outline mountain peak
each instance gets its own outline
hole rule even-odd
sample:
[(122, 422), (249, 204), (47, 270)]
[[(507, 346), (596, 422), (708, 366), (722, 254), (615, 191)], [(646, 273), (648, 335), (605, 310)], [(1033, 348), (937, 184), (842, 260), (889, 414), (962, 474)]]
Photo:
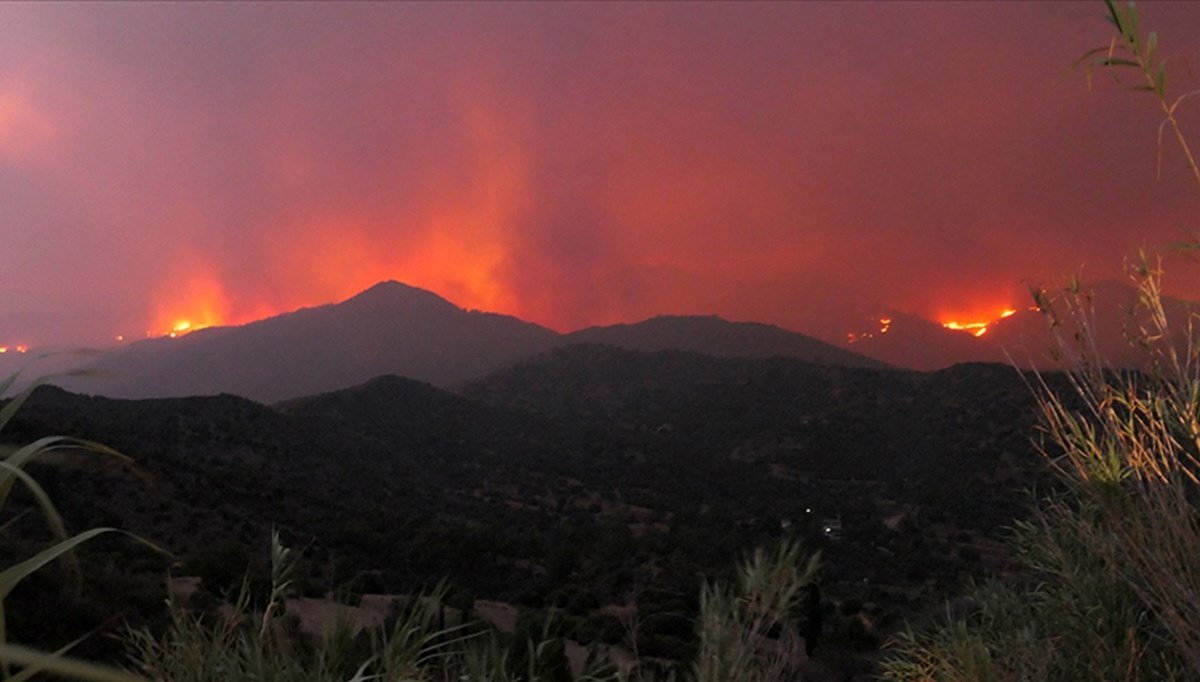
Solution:
[(404, 300), (413, 301), (422, 300), (428, 302), (436, 302), (457, 308), (453, 303), (430, 291), (395, 280), (388, 279), (377, 283), (344, 301), (342, 303), (363, 302), (384, 302), (393, 303)]
[(426, 290), (391, 280), (381, 282), (342, 302), (305, 309), (222, 330), (221, 334), (162, 340), (147, 348), (134, 344), (95, 363), (94, 369), (106, 371), (108, 380), (79, 388), (118, 397), (156, 397), (232, 393), (266, 403), (344, 388), (384, 374), (394, 374), (445, 387), (473, 379), (551, 347), (560, 336), (552, 330), (502, 315), (475, 315)]

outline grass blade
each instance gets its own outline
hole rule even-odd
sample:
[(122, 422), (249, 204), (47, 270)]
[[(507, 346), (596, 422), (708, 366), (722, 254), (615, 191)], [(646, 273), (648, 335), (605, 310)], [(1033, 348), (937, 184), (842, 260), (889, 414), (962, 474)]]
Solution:
[[(24, 646), (8, 643), (0, 643), (0, 659), (8, 664), (36, 667), (38, 672), (47, 672), (64, 677), (95, 682), (148, 682), (145, 678), (118, 669), (64, 657), (58, 653), (45, 653)], [(11, 680), (22, 679), (20, 673)]]

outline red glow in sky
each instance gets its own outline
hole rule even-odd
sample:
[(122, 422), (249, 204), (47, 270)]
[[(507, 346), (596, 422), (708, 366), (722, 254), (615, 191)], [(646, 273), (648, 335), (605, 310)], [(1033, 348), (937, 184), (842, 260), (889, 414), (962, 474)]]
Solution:
[[(1086, 278), (1115, 278), (1133, 249), (1179, 241), (1197, 214), (1197, 195), (1174, 147), (1165, 146), (1162, 179), (1156, 180), (1158, 115), (1152, 100), (1098, 77), (1094, 93), (1070, 66), (1080, 54), (1110, 38), (1102, 3), (262, 3), (0, 4), (0, 288), (0, 343), (98, 343), (249, 320), (346, 298), (381, 280), (394, 279), (435, 291), (461, 306), (505, 312), (564, 331), (667, 313), (698, 313), (769, 322), (841, 343), (854, 321), (894, 308), (940, 322), (987, 322), (1028, 300), (1022, 280), (1045, 281), (1084, 268)], [(1180, 93), (1198, 87), (1186, 67), (1200, 65), (1200, 4), (1146, 2), (1138, 6), (1166, 52), (1181, 57), (1172, 76)], [(1176, 294), (1200, 298), (1194, 271), (1183, 261), (1167, 281)], [(1183, 105), (1184, 123), (1200, 137), (1200, 104)]]

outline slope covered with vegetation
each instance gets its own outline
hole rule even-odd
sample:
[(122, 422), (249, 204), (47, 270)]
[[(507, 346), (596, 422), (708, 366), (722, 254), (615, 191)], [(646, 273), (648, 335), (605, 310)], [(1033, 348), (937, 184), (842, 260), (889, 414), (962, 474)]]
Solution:
[[(638, 614), (660, 614), (638, 633), (644, 655), (687, 661), (695, 642), (691, 626), (702, 577), (728, 577), (734, 556), (786, 536), (799, 537), (810, 550), (822, 550), (823, 650), (871, 651), (901, 623), (936, 605), (966, 579), (1003, 566), (997, 540), (1023, 503), (1019, 490), (1034, 481), (1042, 465), (1027, 443), (1035, 406), (1024, 377), (1007, 367), (966, 365), (934, 374), (823, 367), (786, 359), (736, 360), (673, 352), (646, 354), (597, 345), (563, 348), (452, 393), (407, 379), (384, 377), (358, 387), (269, 407), (231, 396), (135, 401), (80, 396), (52, 388), (40, 388), (13, 422), (8, 437), (21, 442), (61, 430), (108, 443), (138, 460), (136, 472), (64, 460), (43, 464), (37, 473), (72, 523), (116, 525), (155, 539), (179, 555), (179, 572), (202, 575), (207, 594), (235, 590), (248, 563), (261, 589), (268, 573), (267, 538), (274, 525), (287, 545), (303, 549), (292, 582), (299, 595), (322, 595), (331, 591), (408, 593), (447, 579), (458, 596), (499, 599), (533, 609), (560, 606), (564, 630), (580, 641), (621, 641), (626, 632), (607, 606), (636, 606)], [(162, 559), (148, 557), (129, 565), (120, 548), (97, 545), (95, 564), (144, 575), (138, 602), (105, 589), (89, 613), (126, 613), (141, 623), (161, 588)], [(36, 526), (16, 525), (35, 542)]]

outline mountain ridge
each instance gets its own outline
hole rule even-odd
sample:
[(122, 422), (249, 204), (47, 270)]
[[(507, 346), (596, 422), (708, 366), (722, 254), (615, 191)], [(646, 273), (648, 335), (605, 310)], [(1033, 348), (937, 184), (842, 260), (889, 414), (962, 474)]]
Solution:
[[(870, 319), (846, 341), (837, 345), (774, 325), (749, 321), (731, 321), (717, 315), (659, 315), (636, 322), (589, 327), (564, 334), (510, 315), (461, 308), (432, 291), (386, 279), (341, 302), (302, 308), (242, 325), (205, 328), (177, 337), (142, 340), (87, 361), (66, 353), (41, 362), (39, 374), (56, 374), (82, 369), (103, 379), (63, 377), (52, 380), (70, 390), (119, 398), (152, 398), (229, 393), (268, 403), (327, 392), (360, 384), (380, 375), (399, 375), (446, 389), (459, 386), (552, 349), (576, 343), (599, 344), (646, 352), (682, 350), (718, 357), (791, 357), (821, 365), (935, 371), (963, 362), (990, 362), (1042, 370), (1063, 369), (1063, 357), (1043, 313), (1025, 308), (992, 323), (982, 337), (950, 329), (912, 314), (893, 311)], [(1102, 356), (1113, 366), (1138, 367), (1146, 364), (1145, 352), (1129, 348), (1122, 331), (1130, 322), (1136, 290), (1126, 282), (1102, 281), (1091, 286), (1096, 322), (1094, 328)], [(26, 355), (0, 355), (0, 369), (9, 374), (39, 354), (35, 348)], [(1194, 304), (1166, 297), (1164, 304), (1176, 320)], [(1067, 355), (1079, 354), (1067, 345)]]
[(693, 316), (673, 315), (658, 315), (639, 322), (590, 327), (565, 335), (571, 342), (603, 343), (627, 349), (648, 352), (667, 350), (684, 350), (719, 357), (763, 358), (777, 356), (790, 357), (824, 365), (876, 368), (888, 367), (887, 363), (852, 352), (809, 336), (764, 323), (730, 321), (716, 315)]
[[(969, 331), (953, 330), (910, 313), (891, 311), (866, 321), (865, 332), (852, 334), (842, 347), (886, 363), (922, 371), (935, 371), (966, 362), (991, 362), (1044, 371), (1059, 371), (1095, 351), (1104, 366), (1143, 369), (1154, 362), (1145, 349), (1129, 343), (1126, 329), (1149, 323), (1145, 309), (1140, 306), (1138, 289), (1131, 283), (1114, 280), (1100, 280), (1077, 288), (1083, 309), (1072, 312), (1064, 300), (1073, 295), (1070, 288), (1047, 288), (1045, 293), (1051, 310), (1043, 311), (1031, 305), (988, 323), (985, 334), (976, 336)], [(1178, 352), (1185, 352), (1187, 320), (1196, 303), (1163, 295), (1162, 303), (1172, 330), (1171, 336)], [(1079, 342), (1087, 336), (1095, 345), (1094, 349), (1084, 349)], [(1086, 316), (1087, 333), (1083, 332), (1079, 312)], [(1055, 316), (1058, 320), (1052, 324), (1049, 315)]]
[(460, 308), (436, 293), (389, 279), (341, 302), (308, 307), (242, 325), (206, 328), (175, 338), (159, 338), (137, 342), (86, 366), (89, 371), (107, 376), (101, 381), (68, 377), (55, 381), (67, 389), (119, 398), (157, 398), (228, 393), (269, 403), (347, 388), (382, 375), (397, 375), (445, 388), (469, 382), (553, 348), (574, 343), (598, 341), (633, 350), (686, 350), (722, 357), (792, 357), (819, 364), (878, 368), (886, 365), (800, 333), (761, 323), (731, 322), (715, 316), (661, 316), (633, 324), (594, 327), (567, 335), (509, 315)]

